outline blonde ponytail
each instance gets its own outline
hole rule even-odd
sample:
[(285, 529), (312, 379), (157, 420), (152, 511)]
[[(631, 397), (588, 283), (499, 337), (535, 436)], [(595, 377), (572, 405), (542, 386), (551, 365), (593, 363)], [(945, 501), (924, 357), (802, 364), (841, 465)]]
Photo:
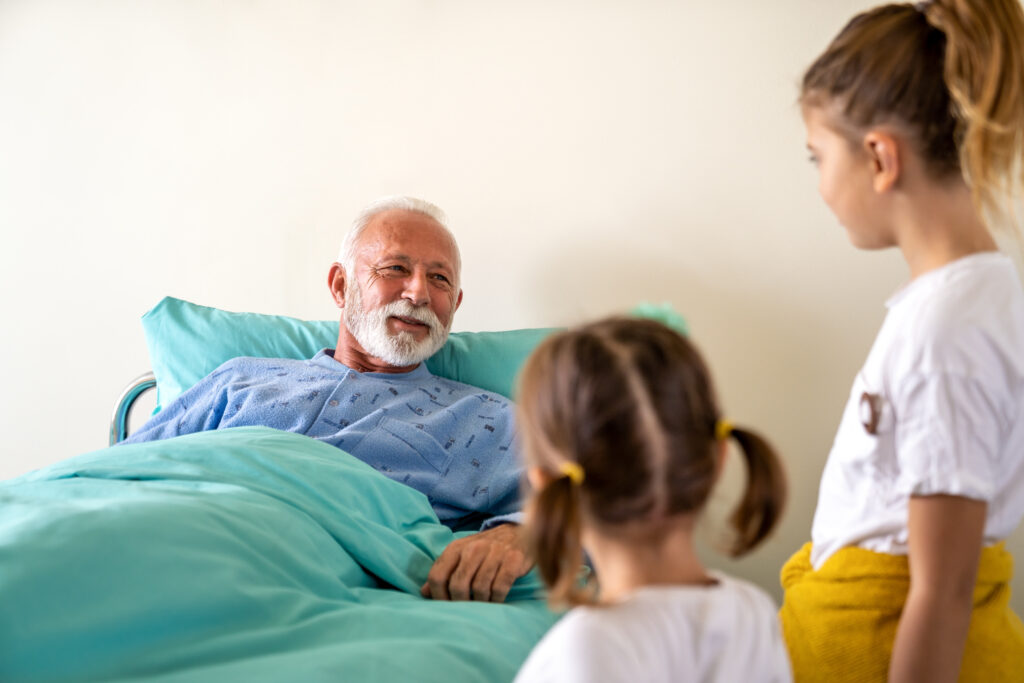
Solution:
[(928, 22), (943, 32), (947, 42), (944, 67), (944, 77), (952, 99), (959, 124), (958, 134), (961, 167), (979, 208), (998, 210), (1002, 200), (1024, 187), (1024, 73), (1024, 13), (1018, 0), (937, 0), (929, 4), (925, 12)]

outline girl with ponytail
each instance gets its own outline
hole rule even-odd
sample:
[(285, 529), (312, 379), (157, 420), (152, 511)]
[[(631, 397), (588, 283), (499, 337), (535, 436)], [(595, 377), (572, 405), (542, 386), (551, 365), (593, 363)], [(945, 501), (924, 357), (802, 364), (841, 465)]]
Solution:
[(909, 268), (910, 281), (889, 299), (887, 317), (853, 387), (823, 474), (810, 542), (783, 567), (784, 602), (781, 615), (797, 681), (1024, 681), (1024, 627), (1008, 605), (1012, 561), (1001, 543), (1024, 518), (1024, 294), (1012, 260), (1000, 253), (990, 227), (1010, 216), (1013, 199), (1024, 183), (1024, 17), (1019, 0), (935, 0), (926, 3), (885, 5), (854, 17), (804, 74), (800, 99), (810, 153), (820, 172), (819, 191), (857, 248), (899, 248)]
[[(705, 568), (694, 550), (693, 528), (722, 466), (729, 438), (741, 447), (749, 474), (746, 489), (732, 519), (735, 535), (730, 552), (736, 556), (753, 548), (769, 534), (781, 515), (786, 486), (779, 461), (767, 442), (750, 430), (735, 427), (721, 416), (707, 369), (696, 349), (678, 333), (653, 320), (614, 318), (562, 333), (546, 340), (525, 363), (519, 385), (519, 422), (532, 494), (527, 509), (526, 530), (538, 568), (556, 605), (576, 606), (541, 641), (525, 663), (516, 681), (789, 681), (790, 670), (773, 603), (759, 587)], [(587, 583), (580, 578), (584, 551), (592, 562), (597, 580)]]

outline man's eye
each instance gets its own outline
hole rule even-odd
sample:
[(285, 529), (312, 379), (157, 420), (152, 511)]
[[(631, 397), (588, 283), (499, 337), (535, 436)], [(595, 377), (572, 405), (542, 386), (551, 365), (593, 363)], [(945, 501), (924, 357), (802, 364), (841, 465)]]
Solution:
[(440, 274), (434, 274), (432, 277), (436, 280), (441, 282), (448, 283), (451, 281), (444, 275)]

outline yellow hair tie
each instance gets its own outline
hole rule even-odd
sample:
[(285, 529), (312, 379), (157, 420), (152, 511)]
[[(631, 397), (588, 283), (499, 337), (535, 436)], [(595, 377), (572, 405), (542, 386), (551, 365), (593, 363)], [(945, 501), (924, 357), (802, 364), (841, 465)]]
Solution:
[(559, 470), (562, 475), (568, 478), (572, 484), (581, 485), (584, 480), (584, 470), (579, 464), (570, 462), (561, 463)]
[(718, 420), (715, 426), (715, 436), (717, 440), (725, 440), (732, 434), (734, 427), (731, 421), (723, 418), (723, 419)]

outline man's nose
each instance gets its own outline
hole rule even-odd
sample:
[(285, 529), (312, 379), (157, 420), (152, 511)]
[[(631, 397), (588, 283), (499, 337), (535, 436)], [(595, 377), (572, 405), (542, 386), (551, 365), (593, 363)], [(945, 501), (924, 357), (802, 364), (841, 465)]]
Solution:
[(425, 305), (429, 303), (429, 291), (426, 273), (412, 272), (406, 280), (403, 297), (408, 300), (414, 305)]

